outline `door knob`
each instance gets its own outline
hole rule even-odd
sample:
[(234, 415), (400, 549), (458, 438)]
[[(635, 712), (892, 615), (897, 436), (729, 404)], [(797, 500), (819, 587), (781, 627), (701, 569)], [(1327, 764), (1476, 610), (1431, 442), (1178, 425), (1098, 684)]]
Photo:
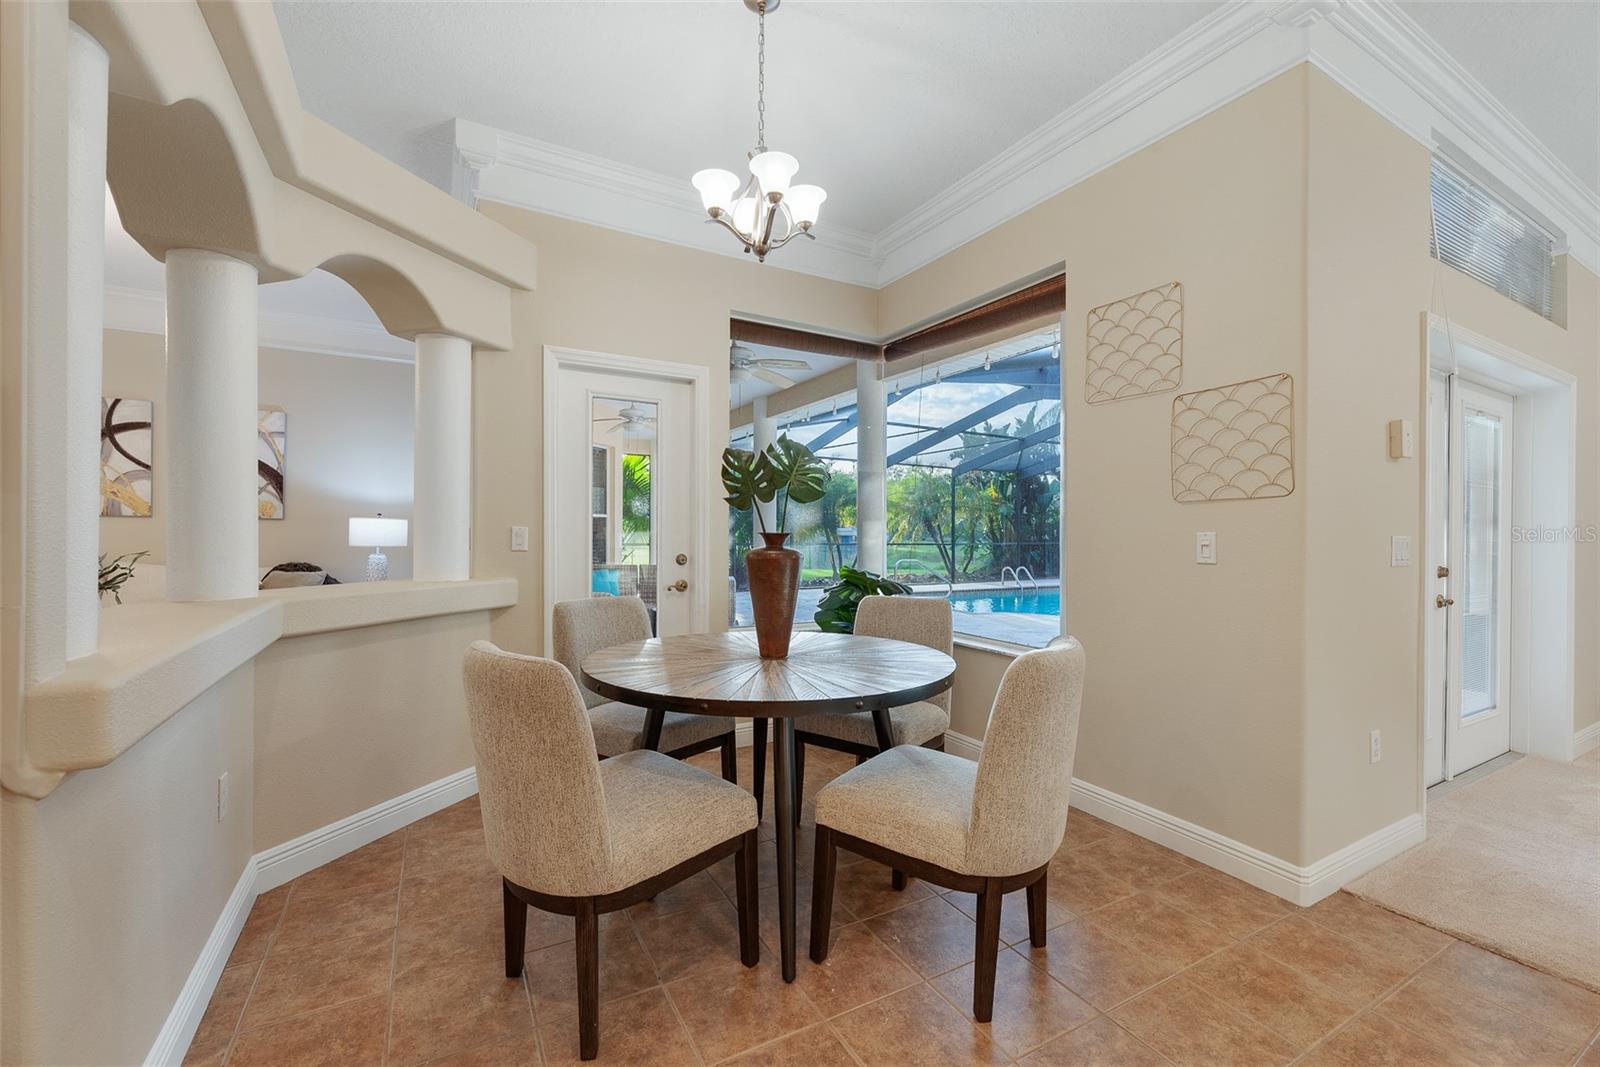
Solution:
[(678, 553), (675, 558), (675, 563), (679, 566), (685, 566), (688, 562), (688, 558), (686, 554), (682, 553)]
[(666, 587), (668, 592), (685, 592), (688, 588), (688, 584), (687, 580), (681, 578)]
[(1455, 603), (1454, 598), (1447, 597), (1443, 594), (1437, 594), (1435, 600), (1435, 606), (1438, 608), (1447, 608)]

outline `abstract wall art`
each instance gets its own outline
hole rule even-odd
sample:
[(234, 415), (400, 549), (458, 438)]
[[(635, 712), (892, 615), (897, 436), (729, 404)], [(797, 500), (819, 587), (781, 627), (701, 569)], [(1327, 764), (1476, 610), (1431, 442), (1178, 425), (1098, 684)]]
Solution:
[(258, 410), (257, 446), (258, 462), (258, 517), (262, 519), (283, 519), (285, 515), (284, 477), (286, 444), (286, 411), (277, 407), (265, 407)]
[(1086, 401), (1092, 405), (1174, 390), (1181, 383), (1183, 358), (1182, 347), (1183, 321), (1182, 284), (1173, 282), (1090, 310), (1087, 329)]
[(1172, 489), (1174, 499), (1180, 502), (1257, 499), (1287, 496), (1294, 490), (1293, 438), (1294, 401), (1292, 377), (1286, 373), (1179, 395), (1173, 399), (1171, 435)]
[(148, 517), (152, 514), (153, 402), (148, 400), (102, 397), (100, 442), (102, 517)]

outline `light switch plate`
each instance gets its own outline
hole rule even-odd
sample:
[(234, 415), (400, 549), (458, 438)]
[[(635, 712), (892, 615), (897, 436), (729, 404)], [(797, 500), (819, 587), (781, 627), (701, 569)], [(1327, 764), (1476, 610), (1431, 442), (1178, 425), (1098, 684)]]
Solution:
[(1196, 532), (1195, 553), (1195, 563), (1203, 565), (1213, 565), (1217, 564), (1216, 547), (1216, 533), (1212, 531)]
[(1409, 459), (1415, 456), (1415, 430), (1413, 421), (1405, 419), (1399, 419), (1388, 422), (1388, 452), (1391, 459)]
[(1409, 535), (1392, 535), (1391, 540), (1391, 554), (1390, 563), (1391, 567), (1408, 567), (1412, 565), (1412, 552), (1411, 539)]
[(529, 550), (529, 528), (525, 526), (511, 526), (511, 551), (518, 552), (525, 552)]

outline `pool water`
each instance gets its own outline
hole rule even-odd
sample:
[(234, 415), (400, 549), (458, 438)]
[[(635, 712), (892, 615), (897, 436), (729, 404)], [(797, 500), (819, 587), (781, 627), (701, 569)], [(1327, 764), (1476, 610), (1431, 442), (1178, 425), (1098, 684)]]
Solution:
[(1021, 614), (1060, 616), (1060, 593), (1059, 588), (1035, 591), (1013, 592), (998, 590), (987, 590), (953, 593), (948, 597), (954, 611), (972, 614), (1014, 613)]

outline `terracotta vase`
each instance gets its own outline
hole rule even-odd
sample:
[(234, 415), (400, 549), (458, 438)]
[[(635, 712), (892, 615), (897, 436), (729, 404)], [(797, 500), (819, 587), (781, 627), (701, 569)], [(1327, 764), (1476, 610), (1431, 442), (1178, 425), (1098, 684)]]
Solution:
[(786, 658), (788, 654), (798, 591), (801, 557), (799, 552), (782, 546), (790, 534), (761, 532), (766, 547), (751, 550), (746, 557), (747, 571), (759, 651), (762, 658), (779, 659)]

